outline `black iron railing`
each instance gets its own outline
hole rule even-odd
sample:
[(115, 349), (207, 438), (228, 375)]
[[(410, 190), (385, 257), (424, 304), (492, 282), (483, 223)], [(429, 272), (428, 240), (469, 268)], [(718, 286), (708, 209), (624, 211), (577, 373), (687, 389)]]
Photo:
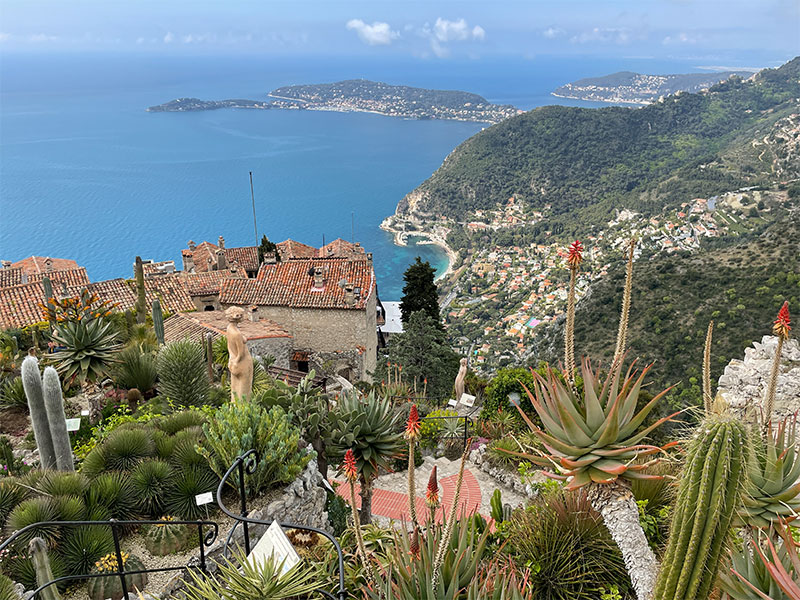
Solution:
[[(206, 554), (205, 548), (212, 546), (218, 535), (218, 524), (211, 521), (191, 521), (171, 520), (167, 522), (163, 520), (118, 520), (113, 519), (106, 521), (54, 521), (34, 523), (16, 531), (0, 544), (0, 552), (11, 546), (14, 541), (43, 526), (72, 527), (95, 526), (109, 527), (112, 533), (117, 570), (98, 573), (75, 574), (59, 577), (40, 585), (34, 591), (31, 598), (37, 598), (42, 591), (51, 586), (64, 582), (103, 577), (117, 576), (120, 580), (124, 598), (128, 597), (128, 586), (126, 580), (126, 576), (144, 573), (149, 573), (173, 571), (181, 571), (185, 569), (195, 569), (207, 573)], [(126, 570), (122, 558), (121, 543), (121, 530), (128, 528), (149, 524), (172, 525), (182, 524), (197, 527), (199, 542), (199, 565), (190, 564), (158, 568)], [(205, 527), (209, 528), (204, 532)]]

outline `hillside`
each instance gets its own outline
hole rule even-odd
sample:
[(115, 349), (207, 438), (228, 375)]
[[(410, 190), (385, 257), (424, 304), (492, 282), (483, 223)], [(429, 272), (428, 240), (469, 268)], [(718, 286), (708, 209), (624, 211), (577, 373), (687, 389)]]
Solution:
[[(553, 231), (570, 235), (607, 221), (615, 209), (626, 207), (648, 214), (662, 210), (665, 206), (694, 197), (705, 197), (723, 190), (774, 181), (772, 152), (753, 152), (753, 143), (766, 143), (777, 122), (798, 111), (800, 56), (777, 69), (760, 71), (750, 82), (735, 78), (719, 84), (702, 93), (675, 95), (640, 109), (613, 107), (599, 109), (547, 106), (510, 118), (473, 136), (454, 150), (430, 178), (400, 201), (396, 215), (422, 223), (441, 216), (462, 220), (470, 211), (492, 209), (512, 197), (527, 209), (549, 209), (548, 223)], [(800, 165), (795, 159), (791, 171), (796, 177)]]
[[(712, 375), (715, 382), (730, 359), (742, 358), (745, 348), (771, 331), (772, 322), (784, 300), (788, 300), (793, 311), (800, 314), (800, 252), (796, 241), (800, 235), (800, 210), (795, 209), (791, 214), (754, 236), (727, 242), (694, 254), (683, 253), (666, 256), (644, 257), (636, 262), (629, 333), (629, 357), (638, 357), (645, 363), (656, 361), (652, 373), (653, 391), (677, 383), (672, 398), (676, 406), (699, 403), (700, 397), (700, 379), (704, 340), (709, 320), (715, 320), (712, 366)], [(592, 286), (589, 293), (578, 303), (576, 311), (576, 350), (579, 355), (589, 355), (596, 359), (609, 360), (613, 355), (624, 281), (624, 266), (620, 261), (607, 277)], [(557, 362), (563, 360), (563, 323), (559, 320), (540, 332), (529, 358), (534, 362), (543, 359)]]
[(737, 76), (746, 79), (753, 74), (747, 71), (733, 71), (701, 73), (658, 75), (643, 74), (626, 71), (599, 77), (585, 78), (561, 86), (552, 92), (554, 96), (592, 101), (620, 103), (647, 104), (657, 100), (661, 97), (681, 92), (695, 93), (710, 87), (733, 76)]

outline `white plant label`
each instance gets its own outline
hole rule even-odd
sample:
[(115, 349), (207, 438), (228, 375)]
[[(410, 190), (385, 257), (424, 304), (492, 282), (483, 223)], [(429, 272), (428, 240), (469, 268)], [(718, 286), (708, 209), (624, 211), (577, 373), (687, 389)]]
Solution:
[(90, 414), (90, 411), (87, 409), (83, 409), (80, 414), (82, 415), (80, 416), (87, 416), (87, 418)]
[(209, 492), (196, 495), (195, 499), (197, 506), (202, 506), (213, 502), (214, 500), (213, 496), (213, 492)]
[(271, 558), (277, 564), (282, 564), (282, 575), (287, 572), (302, 560), (295, 550), (290, 541), (277, 521), (273, 521), (265, 533), (253, 549), (247, 559), (255, 567), (262, 564)]
[(471, 395), (466, 393), (463, 393), (459, 401), (464, 405), (469, 407), (473, 407), (476, 399), (476, 396)]
[(71, 419), (66, 419), (66, 427), (68, 432), (77, 431), (80, 429), (81, 418), (73, 418)]

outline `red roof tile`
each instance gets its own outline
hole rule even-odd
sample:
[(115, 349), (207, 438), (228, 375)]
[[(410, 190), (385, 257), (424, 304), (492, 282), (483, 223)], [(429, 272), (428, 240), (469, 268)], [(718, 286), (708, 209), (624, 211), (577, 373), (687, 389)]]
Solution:
[(46, 257), (32, 256), (11, 264), (11, 268), (21, 267), (26, 274), (45, 273), (48, 271), (48, 261), (50, 261), (51, 270), (55, 271), (77, 269), (79, 266), (76, 261), (69, 259), (65, 259)]
[(258, 247), (254, 246), (248, 246), (244, 247), (240, 247), (226, 248), (226, 258), (229, 266), (235, 264), (247, 271), (258, 271), (260, 264), (258, 258)]
[(189, 293), (187, 285), (180, 274), (173, 274), (150, 278), (145, 278), (145, 294), (148, 306), (151, 306), (153, 301), (158, 298), (163, 310), (172, 313), (190, 311), (194, 311), (196, 308)]
[(68, 295), (77, 295), (84, 289), (97, 295), (101, 300), (106, 301), (116, 306), (117, 310), (123, 311), (134, 308), (136, 301), (136, 294), (133, 288), (122, 278), (108, 280), (90, 283), (87, 285), (73, 286), (68, 289)]
[[(198, 273), (209, 272), (215, 270), (218, 262), (217, 253), (221, 246), (205, 241), (196, 246), (194, 250), (188, 249), (182, 250), (182, 256), (191, 256), (194, 264), (194, 272)], [(247, 246), (243, 247), (224, 248), (228, 268), (234, 263), (248, 271), (257, 271), (259, 267), (258, 254), (258, 247), (254, 246)]]
[(9, 267), (0, 269), (0, 288), (8, 287), (14, 285), (18, 285), (24, 283), (23, 278), (23, 271), (21, 267), (14, 268)]
[(196, 296), (219, 295), (221, 283), (224, 279), (233, 278), (247, 278), (247, 273), (241, 267), (237, 270), (212, 271), (200, 273), (182, 273), (180, 274), (187, 288), (188, 293), (192, 296)]
[[(227, 319), (222, 311), (214, 311), (210, 312), (199, 312), (190, 314), (180, 313), (169, 318), (164, 322), (166, 342), (188, 339), (202, 343), (205, 337), (206, 333), (210, 332), (214, 338), (225, 334), (228, 323)], [(291, 336), (288, 332), (276, 323), (267, 319), (260, 319), (256, 323), (246, 319), (239, 323), (239, 328), (246, 340), (277, 338), (290, 338)]]
[(84, 267), (79, 267), (75, 269), (55, 270), (49, 273), (45, 272), (28, 275), (28, 281), (32, 282), (37, 281), (42, 281), (42, 278), (46, 276), (49, 277), (55, 293), (59, 290), (56, 286), (63, 286), (65, 283), (68, 287), (75, 286), (82, 286), (90, 283), (88, 276)]
[(357, 245), (339, 238), (319, 249), (318, 256), (324, 258), (332, 258), (336, 257), (341, 258), (359, 254), (364, 255), (365, 253), (363, 248), (359, 244)]
[(0, 328), (12, 328), (21, 327), (43, 321), (43, 310), (41, 306), (45, 300), (44, 290), (41, 282), (33, 282), (0, 289)]
[[(284, 261), (275, 264), (262, 266), (255, 280), (228, 279), (223, 281), (219, 299), (222, 304), (242, 305), (287, 306), (303, 308), (334, 308), (363, 310), (369, 297), (375, 289), (375, 280), (372, 262), (366, 259), (357, 260), (349, 259), (309, 259)], [(359, 298), (352, 306), (345, 301), (345, 290), (338, 284), (344, 280), (359, 289)], [(319, 289), (314, 288), (313, 269), (320, 266), (324, 271), (323, 287)]]
[(174, 260), (166, 260), (168, 261), (148, 262), (143, 263), (143, 272), (145, 276), (153, 276), (167, 274), (176, 272)]
[(318, 256), (319, 250), (316, 248), (296, 241), (291, 239), (288, 239), (283, 242), (276, 244), (281, 260), (285, 260), (301, 258), (313, 258)]

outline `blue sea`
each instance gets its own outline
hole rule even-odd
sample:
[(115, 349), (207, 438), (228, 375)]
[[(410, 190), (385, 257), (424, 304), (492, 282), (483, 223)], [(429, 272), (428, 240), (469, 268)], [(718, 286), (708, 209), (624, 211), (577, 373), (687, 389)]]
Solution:
[(445, 254), (432, 245), (397, 247), (378, 226), (405, 194), (425, 180), (457, 145), (486, 126), (475, 123), (407, 120), (363, 113), (227, 110), (184, 113), (146, 113), (145, 108), (179, 97), (260, 99), (277, 86), (364, 77), (396, 84), (477, 92), (491, 101), (528, 109), (545, 104), (598, 105), (552, 98), (551, 90), (574, 79), (625, 70), (653, 73), (692, 72), (694, 64), (669, 61), (540, 57), (532, 60), (439, 61), (409, 59), (405, 61), (289, 59), (131, 55), (8, 55), (0, 61), (0, 258), (14, 261), (33, 254), (74, 259), (87, 268), (92, 280), (131, 276), (134, 257), (180, 262), (180, 251), (190, 239), (198, 242), (224, 236), (228, 246), (253, 244), (255, 238), (248, 172), (253, 172), (258, 232), (277, 242), (289, 237), (316, 246), (339, 237), (359, 241), (374, 254), (380, 296), (387, 301), (400, 298), (403, 272), (418, 254), (442, 271), (448, 263)]

